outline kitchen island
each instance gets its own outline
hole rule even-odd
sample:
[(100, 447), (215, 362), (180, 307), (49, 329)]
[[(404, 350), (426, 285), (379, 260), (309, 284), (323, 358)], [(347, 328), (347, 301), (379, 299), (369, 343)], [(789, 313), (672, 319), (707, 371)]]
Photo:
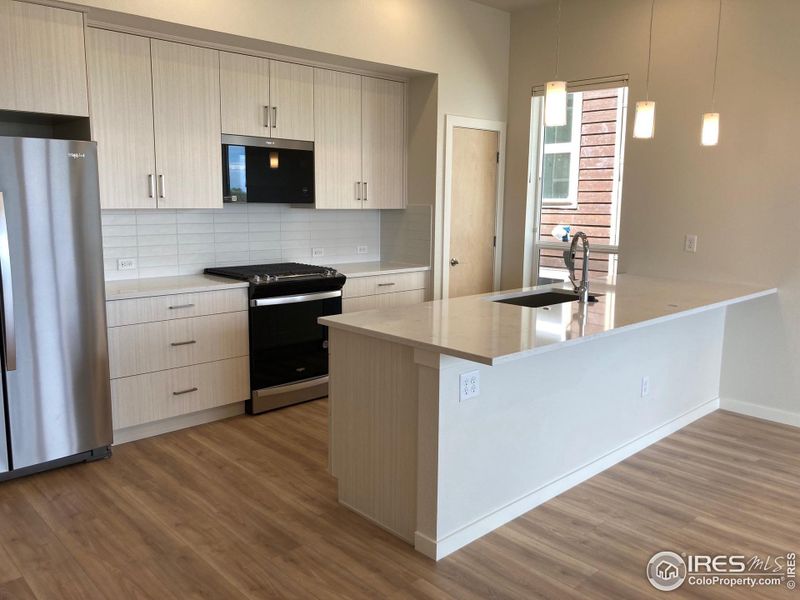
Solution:
[(596, 303), (566, 302), (534, 309), (496, 301), (546, 291), (572, 288), (567, 284), (429, 302), (412, 306), (320, 318), (330, 329), (330, 471), (338, 480), (339, 501), (437, 560), (695, 420), (718, 408), (726, 306), (775, 293), (775, 289), (648, 278), (620, 275), (614, 285), (591, 284)]

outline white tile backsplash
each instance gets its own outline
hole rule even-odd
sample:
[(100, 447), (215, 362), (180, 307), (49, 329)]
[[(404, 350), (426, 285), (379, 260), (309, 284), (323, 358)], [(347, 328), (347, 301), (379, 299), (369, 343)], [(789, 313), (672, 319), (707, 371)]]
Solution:
[[(280, 205), (227, 205), (221, 210), (160, 210), (102, 211), (102, 222), (106, 280), (200, 273), (207, 266), (287, 261), (311, 261), (311, 248), (323, 248), (324, 257), (314, 261), (329, 264), (381, 260), (381, 211), (359, 210), (326, 211)], [(136, 258), (138, 269), (120, 271), (116, 268), (119, 258)], [(357, 246), (367, 246), (368, 254), (357, 254)]]

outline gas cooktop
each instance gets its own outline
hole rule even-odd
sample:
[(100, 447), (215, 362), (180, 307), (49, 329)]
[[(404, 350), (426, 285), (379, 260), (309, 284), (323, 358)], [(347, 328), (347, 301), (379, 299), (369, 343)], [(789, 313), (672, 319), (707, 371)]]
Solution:
[(272, 264), (250, 265), (206, 268), (204, 273), (250, 282), (251, 297), (260, 297), (340, 289), (344, 284), (346, 277), (334, 269), (328, 267), (311, 265), (299, 263), (276, 263)]

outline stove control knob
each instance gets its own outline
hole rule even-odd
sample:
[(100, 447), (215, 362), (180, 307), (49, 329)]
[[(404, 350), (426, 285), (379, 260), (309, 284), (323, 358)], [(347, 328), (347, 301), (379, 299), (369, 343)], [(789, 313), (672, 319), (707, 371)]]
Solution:
[(261, 278), (259, 275), (255, 275), (251, 277), (251, 283), (256, 284), (256, 285), (260, 283), (261, 283)]

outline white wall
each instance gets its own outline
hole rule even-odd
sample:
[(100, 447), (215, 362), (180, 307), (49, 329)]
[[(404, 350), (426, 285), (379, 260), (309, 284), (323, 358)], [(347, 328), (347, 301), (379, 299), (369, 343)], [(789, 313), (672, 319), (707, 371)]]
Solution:
[[(725, 308), (652, 325), (490, 367), (444, 356), (438, 372), (420, 366), (420, 422), (438, 424), (438, 436), (425, 436), (439, 444), (429, 454), (419, 453), (418, 474), (436, 473), (436, 503), (418, 503), (417, 538), (436, 543), (437, 559), (546, 501), (717, 408)], [(459, 402), (459, 375), (474, 369), (480, 373), (480, 396)], [(641, 376), (650, 376), (649, 396), (641, 397)], [(438, 397), (423, 396), (431, 381), (436, 382)], [(692, 355), (677, 350), (694, 343)]]
[[(657, 103), (656, 139), (650, 141), (628, 140), (621, 214), (621, 271), (637, 274), (750, 283), (780, 287), (780, 297), (729, 311), (721, 396), (726, 400), (764, 407), (763, 416), (788, 413), (800, 419), (800, 259), (795, 238), (800, 218), (800, 181), (796, 145), (800, 132), (797, 107), (800, 96), (800, 35), (800, 3), (795, 0), (724, 0), (716, 107), (722, 116), (720, 146), (704, 149), (699, 143), (701, 113), (709, 110), (718, 0), (663, 0), (656, 3), (651, 96)], [(555, 3), (516, 13), (512, 19), (509, 100), (509, 130), (503, 283), (510, 288), (521, 282), (523, 237), (532, 224), (525, 219), (530, 86), (553, 78), (555, 38)], [(630, 104), (644, 95), (650, 1), (642, 0), (562, 0), (561, 76), (567, 79), (630, 73)], [(698, 253), (688, 254), (681, 251), (685, 233), (699, 234)]]
[[(436, 151), (437, 165), (443, 164), (442, 134), (445, 114), (456, 114), (486, 119), (506, 120), (508, 78), (509, 14), (468, 0), (290, 0), (201, 0), (165, 2), (161, 0), (75, 0), (74, 4), (114, 11), (331, 54), (438, 74), (436, 89), (438, 96)], [(421, 196), (409, 197), (411, 203), (436, 205), (436, 257), (441, 252), (441, 228), (442, 168), (436, 168), (435, 187), (419, 186)], [(429, 121), (423, 120), (422, 127), (430, 127)], [(438, 283), (441, 274), (437, 272), (435, 278)]]

